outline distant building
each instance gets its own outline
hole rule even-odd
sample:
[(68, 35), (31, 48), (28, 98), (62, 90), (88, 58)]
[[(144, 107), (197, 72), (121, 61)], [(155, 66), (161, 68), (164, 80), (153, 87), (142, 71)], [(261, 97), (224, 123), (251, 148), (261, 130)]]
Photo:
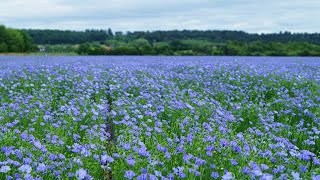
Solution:
[(41, 52), (45, 52), (46, 51), (45, 47), (40, 47), (39, 50)]

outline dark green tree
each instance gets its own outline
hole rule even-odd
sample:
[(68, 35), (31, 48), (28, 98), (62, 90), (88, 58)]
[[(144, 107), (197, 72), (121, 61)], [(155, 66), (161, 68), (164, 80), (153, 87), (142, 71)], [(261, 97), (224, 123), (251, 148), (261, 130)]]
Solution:
[(114, 35), (111, 29), (109, 27), (108, 29), (108, 35), (112, 37), (113, 35), (114, 37)]

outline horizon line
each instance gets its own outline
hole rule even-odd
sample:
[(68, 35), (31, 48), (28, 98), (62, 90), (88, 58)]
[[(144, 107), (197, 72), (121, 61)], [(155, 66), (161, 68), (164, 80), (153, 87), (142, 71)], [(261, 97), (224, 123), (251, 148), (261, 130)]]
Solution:
[[(62, 29), (54, 28), (14, 28), (12, 29), (27, 30), (50, 30), (55, 31), (53, 30), (62, 31), (66, 31), (83, 32), (91, 30), (100, 30), (107, 31), (110, 29), (111, 29), (113, 33), (120, 32), (124, 34), (139, 32), (150, 32), (150, 33), (154, 32), (179, 31), (204, 31), (202, 32), (209, 31), (221, 31), (238, 32), (242, 32), (248, 34), (256, 34), (260, 35), (265, 34), (283, 34), (287, 33), (294, 34), (320, 34), (320, 32), (296, 32), (288, 30), (269, 32), (251, 32), (243, 30), (227, 29), (169, 29), (163, 30), (165, 29), (153, 30), (142, 30), (118, 31), (120, 30), (115, 31), (111, 28), (106, 28), (104, 29), (100, 28), (96, 28), (76, 29), (68, 29), (60, 28)], [(8, 28), (12, 28), (10, 27), (5, 27)]]

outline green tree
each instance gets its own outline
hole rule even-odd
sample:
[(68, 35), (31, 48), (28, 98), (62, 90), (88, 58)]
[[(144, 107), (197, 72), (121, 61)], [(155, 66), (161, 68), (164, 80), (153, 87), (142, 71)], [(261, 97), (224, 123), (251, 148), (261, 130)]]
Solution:
[(1, 25), (0, 26), (0, 43), (4, 43), (5, 41), (6, 30), (5, 26)]
[(23, 51), (26, 52), (34, 50), (34, 47), (33, 42), (30, 36), (26, 33), (22, 31), (20, 31), (21, 35), (22, 35), (24, 44), (24, 48)]
[(156, 43), (154, 46), (154, 48), (155, 54), (160, 55), (173, 55), (173, 53), (172, 49), (171, 49), (169, 44), (165, 42), (159, 42), (161, 43)]
[(5, 42), (0, 42), (0, 51), (1, 53), (8, 52), (8, 48)]
[(108, 35), (110, 36), (114, 36), (114, 35), (111, 29), (109, 27), (108, 30)]
[(130, 47), (137, 49), (138, 53), (138, 54), (143, 55), (149, 55), (153, 54), (153, 50), (149, 42), (145, 39), (139, 38), (134, 40), (130, 43), (129, 44)]
[(5, 41), (7, 45), (8, 49), (8, 52), (24, 52), (24, 49), (25, 45), (23, 35), (17, 30), (11, 29), (7, 29), (6, 33), (6, 37)]
[(83, 43), (85, 44), (81, 44), (78, 48), (76, 52), (79, 54), (84, 55), (88, 54), (88, 53), (90, 49), (90, 44), (88, 43)]
[(7, 52), (8, 50), (7, 45), (5, 41), (6, 31), (5, 26), (0, 25), (0, 52)]

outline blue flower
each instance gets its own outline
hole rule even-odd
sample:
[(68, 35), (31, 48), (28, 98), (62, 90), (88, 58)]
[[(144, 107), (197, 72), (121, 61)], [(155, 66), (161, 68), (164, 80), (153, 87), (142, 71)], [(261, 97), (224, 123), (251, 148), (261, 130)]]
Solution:
[(220, 145), (223, 147), (229, 146), (228, 145), (228, 141), (226, 139), (222, 139), (221, 137), (220, 141)]
[(182, 178), (180, 179), (186, 178), (186, 174), (182, 171), (179, 171), (178, 174), (179, 178)]
[(312, 175), (312, 180), (320, 180), (320, 175), (314, 175), (313, 177)]
[(165, 153), (166, 151), (167, 153), (167, 148), (162, 146), (161, 144), (157, 144), (157, 149), (160, 151)]
[(129, 166), (133, 166), (136, 162), (135, 160), (130, 157), (130, 158), (127, 159), (127, 162)]
[(248, 174), (251, 172), (250, 168), (246, 166), (243, 168), (243, 173), (247, 175)]
[(306, 166), (300, 165), (299, 167), (299, 171), (303, 173), (307, 171), (307, 167)]
[(285, 168), (283, 165), (279, 165), (278, 167), (273, 169), (272, 171), (274, 174), (279, 173), (280, 173), (284, 172)]
[(149, 180), (158, 180), (158, 177), (154, 175), (149, 174), (151, 175), (149, 175)]
[(179, 145), (176, 149), (176, 152), (178, 153), (182, 153), (186, 150), (184, 150), (184, 146), (183, 145)]
[(36, 170), (39, 172), (45, 172), (47, 168), (45, 164), (44, 163), (40, 163), (37, 168)]
[(23, 161), (24, 164), (31, 164), (32, 162), (33, 161), (29, 158), (24, 158)]
[(190, 145), (192, 143), (193, 137), (191, 133), (189, 133), (187, 137), (187, 141)]
[(261, 170), (259, 169), (261, 168), (256, 168), (252, 170), (253, 175), (256, 176), (261, 176), (263, 174)]
[(268, 170), (269, 168), (270, 167), (265, 164), (261, 164), (261, 169), (264, 170)]
[(6, 173), (11, 170), (10, 166), (1, 166), (0, 171), (2, 173)]
[(291, 174), (294, 180), (301, 180), (300, 175), (298, 172), (293, 172), (295, 171), (291, 172)]
[(59, 170), (55, 171), (54, 170), (54, 174), (57, 178), (58, 177), (61, 175), (61, 171), (57, 171)]
[(101, 158), (101, 164), (111, 163), (115, 160), (110, 156), (106, 155), (102, 155)]
[(234, 177), (232, 173), (231, 172), (227, 172), (222, 176), (222, 180), (230, 180), (234, 179)]
[(86, 170), (85, 170), (82, 168), (78, 169), (76, 172), (76, 176), (78, 180), (82, 180), (86, 178), (87, 174)]
[(173, 180), (174, 178), (174, 174), (170, 173), (169, 175), (168, 173), (168, 179)]
[(55, 154), (50, 154), (49, 157), (50, 160), (54, 161), (58, 159), (58, 156)]
[(130, 170), (129, 171), (125, 171), (125, 173), (124, 177), (128, 179), (132, 179), (135, 175), (134, 171)]
[(69, 178), (70, 178), (74, 177), (74, 173), (72, 172), (68, 172), (67, 174)]
[(202, 159), (196, 158), (196, 161), (195, 162), (197, 166), (200, 166), (206, 164), (206, 161)]
[(136, 177), (138, 178), (135, 179), (140, 180), (148, 180), (148, 174), (144, 173), (145, 174), (142, 174)]
[(167, 159), (171, 159), (171, 154), (168, 152), (165, 153), (165, 158)]
[(279, 178), (281, 179), (279, 180), (287, 180), (289, 176), (287, 175), (289, 174), (281, 174)]
[(271, 174), (265, 173), (261, 176), (260, 180), (273, 180), (273, 176)]
[(211, 175), (212, 178), (217, 179), (219, 178), (219, 173), (217, 172), (212, 172)]
[(5, 153), (6, 156), (8, 156), (13, 152), (14, 146), (10, 146), (12, 147), (2, 147), (1, 149), (3, 153)]
[(148, 155), (147, 149), (144, 147), (142, 147), (138, 149), (138, 153), (140, 156), (144, 156), (147, 157)]
[(230, 161), (233, 166), (239, 165), (238, 164), (238, 162), (236, 160), (232, 159)]
[(186, 176), (186, 174), (184, 172), (184, 167), (176, 167), (178, 168), (173, 168), (175, 174), (176, 174), (181, 178), (185, 178)]
[(23, 173), (25, 173), (30, 174), (32, 170), (32, 167), (29, 165), (22, 165), (18, 170)]
[(24, 180), (34, 180), (34, 179), (31, 174), (25, 174), (24, 176)]
[(206, 151), (209, 151), (210, 152), (214, 150), (215, 149), (214, 146), (210, 145), (206, 147)]
[(131, 147), (130, 143), (127, 143), (123, 146), (125, 150), (129, 150)]
[(314, 157), (313, 159), (313, 163), (316, 165), (320, 165), (320, 160), (318, 158)]
[(21, 177), (22, 176), (18, 173), (15, 173), (14, 175), (15, 179), (20, 179)]
[(188, 161), (193, 158), (193, 156), (189, 154), (184, 154), (183, 157), (183, 161), (186, 163), (190, 162)]

